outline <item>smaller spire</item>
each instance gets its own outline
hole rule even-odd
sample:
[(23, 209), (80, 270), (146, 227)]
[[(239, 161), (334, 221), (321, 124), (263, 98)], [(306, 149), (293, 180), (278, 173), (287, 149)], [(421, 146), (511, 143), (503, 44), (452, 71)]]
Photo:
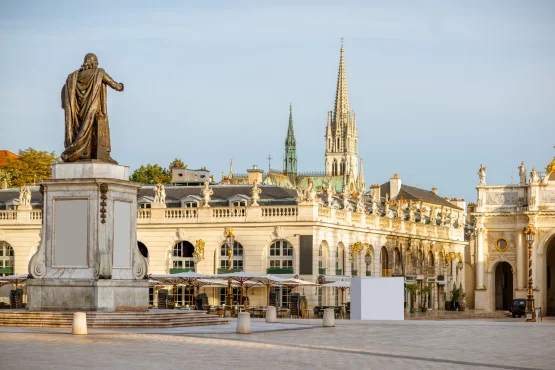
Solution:
[(359, 191), (360, 191), (364, 192), (365, 190), (364, 170), (363, 167), (363, 159), (361, 158), (360, 160), (359, 175), (357, 180), (358, 184)]
[(233, 161), (231, 158), (230, 162), (229, 173), (228, 178), (231, 179), (233, 178)]

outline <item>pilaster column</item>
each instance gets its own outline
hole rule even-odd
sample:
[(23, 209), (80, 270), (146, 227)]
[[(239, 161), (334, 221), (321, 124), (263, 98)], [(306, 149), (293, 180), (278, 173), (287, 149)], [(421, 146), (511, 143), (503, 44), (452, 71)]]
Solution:
[(517, 289), (525, 289), (526, 280), (527, 262), (527, 257), (526, 259), (527, 251), (527, 247), (525, 247), (523, 242), (524, 236), (522, 232), (522, 228), (515, 228), (516, 238), (516, 246), (517, 254), (516, 259)]
[(485, 228), (477, 228), (476, 231), (477, 253), (476, 258), (476, 289), (481, 290), (485, 289), (484, 284), (484, 269), (485, 265), (484, 246), (484, 236)]

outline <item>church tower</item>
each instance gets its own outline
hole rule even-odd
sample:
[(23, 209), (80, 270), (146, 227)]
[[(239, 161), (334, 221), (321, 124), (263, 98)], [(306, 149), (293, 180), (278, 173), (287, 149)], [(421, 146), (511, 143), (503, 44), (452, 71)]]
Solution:
[(297, 172), (297, 166), (296, 143), (293, 127), (292, 110), (292, 106), (290, 103), (290, 111), (288, 129), (287, 135), (285, 141), (285, 152), (283, 168), (283, 173), (289, 175), (296, 176)]
[(328, 113), (326, 133), (326, 149), (325, 160), (326, 176), (344, 176), (349, 184), (357, 184), (358, 174), (358, 131), (356, 125), (356, 117), (354, 111), (350, 110), (348, 95), (347, 80), (344, 61), (344, 47), (342, 41), (340, 52), (339, 68), (334, 111)]

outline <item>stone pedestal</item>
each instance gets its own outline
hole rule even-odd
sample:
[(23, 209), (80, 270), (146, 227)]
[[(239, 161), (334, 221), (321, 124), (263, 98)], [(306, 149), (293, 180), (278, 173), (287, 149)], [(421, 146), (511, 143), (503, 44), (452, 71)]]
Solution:
[(28, 279), (28, 308), (33, 311), (48, 310), (139, 311), (148, 309), (148, 295), (147, 262), (138, 250), (136, 236), (137, 192), (141, 185), (128, 181), (128, 168), (108, 163), (83, 162), (57, 164), (53, 166), (53, 179), (41, 182), (44, 195), (42, 237), (38, 252), (30, 259), (29, 272), (33, 279)]

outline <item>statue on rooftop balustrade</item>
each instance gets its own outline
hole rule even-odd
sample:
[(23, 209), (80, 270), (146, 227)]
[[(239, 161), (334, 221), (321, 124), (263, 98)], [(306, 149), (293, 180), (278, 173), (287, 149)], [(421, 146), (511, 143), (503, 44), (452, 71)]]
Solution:
[(90, 53), (85, 56), (83, 64), (80, 69), (69, 75), (62, 90), (62, 107), (65, 112), (65, 149), (61, 156), (63, 162), (92, 161), (116, 163), (110, 156), (111, 149), (107, 110), (107, 94), (106, 85), (117, 91), (124, 91), (124, 85), (113, 80), (102, 68), (98, 68), (98, 60), (95, 54)]

